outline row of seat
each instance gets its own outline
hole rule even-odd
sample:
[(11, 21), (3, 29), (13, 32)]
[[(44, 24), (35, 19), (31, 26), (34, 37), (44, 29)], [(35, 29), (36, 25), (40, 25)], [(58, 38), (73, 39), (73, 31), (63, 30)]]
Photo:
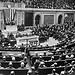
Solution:
[(11, 48), (5, 48), (7, 49), (2, 48), (1, 50), (0, 48), (0, 51), (21, 51), (21, 49), (19, 48), (13, 48), (15, 49)]
[[(68, 63), (71, 63), (72, 61), (75, 61), (75, 58), (74, 59), (73, 58), (72, 59), (64, 59), (64, 60), (59, 59), (59, 60), (51, 60), (50, 58), (47, 58), (50, 59), (50, 60), (46, 60), (46, 58), (43, 59), (42, 57), (42, 60), (44, 60), (45, 63), (47, 66), (51, 66), (52, 63), (56, 62), (56, 63), (59, 63), (61, 65), (63, 64), (63, 67), (65, 65), (65, 61), (67, 61)], [(39, 58), (37, 57), (36, 58), (32, 58), (32, 64), (34, 64), (35, 61), (36, 61), (37, 58), (39, 60)], [(45, 60), (44, 59), (45, 59)]]
[(23, 69), (25, 70), (20, 69), (16, 70), (18, 69), (13, 69), (15, 70), (11, 69), (12, 70), (9, 69), (5, 70), (7, 69), (3, 70), (5, 69), (0, 69), (0, 74), (3, 75), (11, 75), (11, 72), (14, 71), (15, 75), (27, 75), (28, 69)]
[[(30, 50), (29, 51), (31, 59), (31, 63), (33, 67), (34, 65), (34, 69), (38, 71), (39, 75), (43, 75), (42, 74), (44, 75), (51, 74), (53, 69), (57, 70), (56, 71), (56, 73), (58, 73), (60, 75), (61, 72), (66, 70), (65, 69), (65, 67), (68, 72), (71, 70), (75, 63), (75, 50), (74, 46), (72, 47), (70, 46), (75, 44), (73, 43), (71, 43), (69, 44), (63, 48), (64, 47), (53, 47), (39, 48), (41, 49), (37, 48), (33, 48)], [(40, 66), (41, 65), (43, 66)]]
[[(58, 67), (50, 68), (52, 67), (48, 67), (46, 68), (39, 68), (38, 71), (39, 75), (40, 75), (44, 74), (42, 75), (52, 74), (52, 70), (55, 69), (56, 70), (56, 74), (57, 73), (60, 75), (61, 71), (65, 71), (64, 70), (65, 67)], [(68, 66), (67, 69), (68, 72), (71, 68), (71, 66)]]
[[(19, 69), (17, 68), (21, 67), (21, 62), (17, 61), (13, 61), (12, 63), (12, 67), (16, 69)], [(0, 61), (2, 67), (6, 68), (9, 67), (9, 63), (11, 62), (8, 61)], [(26, 66), (27, 62), (24, 62), (24, 66)]]
[(21, 56), (19, 57), (18, 55), (17, 57), (11, 56), (0, 56), (0, 61), (19, 61), (23, 60), (23, 57)]

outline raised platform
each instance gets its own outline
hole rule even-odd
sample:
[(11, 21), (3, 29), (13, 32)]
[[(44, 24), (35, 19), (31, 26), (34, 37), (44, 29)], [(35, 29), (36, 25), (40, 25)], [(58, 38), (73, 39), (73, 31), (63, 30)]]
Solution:
[(17, 42), (17, 44), (18, 46), (22, 44), (27, 45), (31, 45), (29, 46), (35, 45), (39, 45), (39, 36), (23, 36), (25, 37), (20, 37), (16, 38)]
[(6, 26), (6, 30), (3, 30), (2, 32), (5, 36), (6, 38), (7, 36), (7, 34), (12, 32), (14, 35), (17, 33), (17, 26), (15, 25), (11, 26)]
[(6, 31), (10, 32), (17, 31), (17, 25), (12, 25), (14, 26), (10, 25), (12, 26), (7, 25), (6, 27)]
[(15, 25), (13, 26), (6, 26), (6, 30), (4, 30), (2, 31), (5, 36), (7, 36), (8, 33), (13, 33), (13, 35), (16, 35), (17, 33), (24, 34), (29, 34), (27, 35), (31, 34), (32, 30), (28, 29), (24, 31), (19, 31), (17, 30), (17, 26)]

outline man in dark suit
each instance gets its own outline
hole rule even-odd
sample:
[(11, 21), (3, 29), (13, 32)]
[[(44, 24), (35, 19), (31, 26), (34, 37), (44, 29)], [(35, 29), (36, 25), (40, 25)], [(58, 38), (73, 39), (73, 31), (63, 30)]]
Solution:
[(21, 51), (24, 52), (25, 50), (24, 44), (23, 43), (20, 47)]

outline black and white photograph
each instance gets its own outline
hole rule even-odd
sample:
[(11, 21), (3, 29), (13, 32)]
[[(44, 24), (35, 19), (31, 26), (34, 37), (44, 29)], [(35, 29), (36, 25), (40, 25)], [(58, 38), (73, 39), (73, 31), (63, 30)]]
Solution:
[(75, 0), (0, 0), (0, 75), (75, 75)]

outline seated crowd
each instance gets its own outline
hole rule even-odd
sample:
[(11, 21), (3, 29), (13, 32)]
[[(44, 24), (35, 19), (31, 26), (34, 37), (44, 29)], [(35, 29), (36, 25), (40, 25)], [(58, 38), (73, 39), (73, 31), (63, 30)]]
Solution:
[[(47, 46), (46, 47), (42, 47), (30, 48), (28, 50), (30, 54), (30, 58), (32, 67), (33, 70), (38, 72), (40, 74), (38, 75), (42, 75), (43, 72), (44, 74), (43, 75), (51, 74), (52, 73), (52, 75), (54, 74), (53, 73), (58, 73), (53, 75), (61, 75), (62, 75), (62, 72), (64, 72), (63, 75), (67, 74), (65, 75), (69, 75), (73, 74), (74, 75), (75, 73), (75, 47), (68, 48), (70, 47), (66, 48), (65, 46), (63, 47), (64, 46), (60, 47), (54, 46), (53, 47)], [(52, 71), (55, 70), (54, 72)]]
[(58, 42), (64, 41), (68, 42), (73, 40), (75, 36), (74, 33), (75, 35), (75, 22), (73, 21), (74, 15), (70, 14), (67, 14), (67, 17), (64, 18), (64, 23), (63, 24), (53, 25), (52, 26), (46, 25), (41, 25), (43, 26), (38, 25), (38, 26), (33, 28), (32, 31), (33, 36), (34, 35), (38, 35), (39, 37), (40, 43), (42, 40), (45, 41), (48, 39), (50, 38), (48, 37), (53, 37), (54, 39), (60, 41)]
[[(22, 44), (19, 46), (17, 46), (17, 42), (16, 37), (12, 34), (14, 33), (8, 33), (6, 37), (5, 36), (0, 29), (0, 51), (12, 51), (16, 52), (16, 51), (20, 52), (24, 52), (25, 48), (24, 44)], [(0, 52), (0, 54), (1, 54), (1, 53)]]
[[(26, 69), (28, 70), (26, 71), (35, 75), (42, 75), (43, 72), (43, 75), (74, 75), (75, 73), (75, 38), (74, 40), (75, 34), (74, 36), (75, 32), (75, 23), (72, 22), (67, 20), (64, 24), (58, 25), (54, 25), (50, 27), (47, 25), (39, 26), (31, 28), (28, 28), (32, 30), (32, 35), (37, 35), (39, 36), (39, 40), (40, 42), (44, 42), (46, 40), (50, 37), (53, 37), (54, 39), (59, 41), (59, 44), (58, 44), (54, 46), (48, 46), (48, 45), (44, 47), (43, 46), (29, 47), (31, 46), (27, 47), (24, 47), (23, 43), (22, 46), (19, 48), (15, 46), (16, 44), (16, 40), (13, 34), (8, 34), (7, 38), (6, 39), (4, 35), (3, 35), (1, 31), (0, 32), (0, 52), (1, 50), (0, 57), (0, 70), (1, 68), (0, 72), (1, 74), (3, 73), (7, 73), (5, 72), (4, 71), (10, 70), (10, 74), (15, 73), (16, 73), (16, 70), (21, 70), (19, 71), (23, 70), (22, 71)], [(13, 53), (12, 51), (17, 51), (17, 53), (15, 52), (14, 56), (13, 54), (9, 54), (5, 55), (9, 51)], [(18, 53), (18, 52), (21, 52), (19, 56)], [(5, 51), (7, 52), (4, 54), (3, 54), (4, 52)], [(13, 43), (12, 41), (13, 39)], [(21, 75), (21, 73), (19, 74)], [(7, 75), (9, 75), (8, 73)], [(22, 53), (23, 52), (25, 53)], [(2, 70), (3, 69), (3, 72)]]
[[(57, 45), (53, 46), (48, 46), (48, 45), (44, 47), (43, 46), (33, 47), (28, 47), (25, 49), (26, 48), (22, 45), (23, 46), (19, 48), (22, 50), (23, 50), (23, 53), (24, 51), (26, 55), (22, 54), (21, 56), (13, 56), (9, 55), (5, 56), (6, 55), (1, 55), (0, 60), (0, 69), (6, 70), (10, 69), (11, 70), (18, 70), (22, 69), (21, 70), (27, 69), (30, 70), (26, 72), (32, 72), (32, 74), (39, 75), (37, 74), (42, 75), (42, 73), (44, 73), (43, 75), (53, 74), (56, 75), (66, 75), (64, 74), (68, 75), (75, 74), (75, 49), (74, 45), (75, 45), (74, 41), (72, 41), (73, 37), (70, 41), (69, 37), (67, 37), (67, 40), (69, 40), (69, 43), (68, 41), (64, 41), (65, 42), (67, 43), (62, 43), (61, 43)], [(65, 29), (65, 30), (62, 29), (62, 30), (59, 28), (55, 29), (52, 27), (58, 27), (54, 25), (55, 26), (50, 27), (46, 25), (43, 27), (37, 28), (33, 28), (34, 31), (33, 32), (32, 31), (33, 35), (35, 35), (33, 34), (40, 35), (37, 33), (38, 31), (43, 33), (43, 30), (45, 34), (46, 33), (45, 35), (49, 37), (47, 38), (52, 37), (54, 37), (54, 38), (59, 40), (60, 39), (64, 37), (58, 37), (57, 39), (57, 35), (55, 38), (54, 36), (54, 34), (51, 34), (56, 32), (61, 33), (58, 31), (62, 31), (60, 32), (65, 31), (63, 32), (63, 34), (64, 32), (66, 36), (66, 31), (65, 33), (66, 30), (68, 31), (66, 28)], [(69, 31), (72, 35), (73, 28), (72, 30), (70, 29), (72, 31)], [(35, 29), (36, 29), (38, 30), (37, 31), (35, 34)], [(28, 64), (29, 63), (30, 63), (31, 66), (29, 67)], [(13, 71), (14, 74), (17, 71)], [(1, 35), (3, 38), (2, 32)], [(12, 45), (10, 48), (11, 50)], [(48, 31), (51, 30), (51, 32)], [(12, 37), (12, 35), (10, 35), (11, 37)], [(63, 40), (61, 40), (62, 42), (63, 42)], [(29, 69), (30, 67), (32, 68), (30, 69)], [(12, 73), (12, 71), (9, 72)], [(11, 39), (13, 38), (11, 38), (9, 38)], [(27, 61), (29, 60), (29, 62)], [(66, 40), (66, 37), (65, 38)]]
[(31, 63), (32, 67), (32, 69), (40, 75), (42, 75), (42, 73), (44, 73), (43, 75), (74, 75), (75, 73), (75, 46), (74, 48), (75, 44), (75, 38), (74, 40), (75, 34), (74, 36), (75, 32), (75, 23), (67, 20), (70, 20), (68, 19), (63, 23), (65, 24), (59, 25), (54, 25), (50, 27), (48, 25), (44, 25), (43, 27), (38, 26), (40, 27), (35, 27), (31, 30), (33, 30), (32, 33), (34, 35), (39, 35), (39, 38), (42, 38), (44, 40), (43, 38), (45, 38), (46, 41), (49, 37), (53, 37), (54, 39), (59, 41), (59, 44), (55, 45), (56, 46), (51, 46), (51, 47), (47, 45), (46, 47), (41, 47), (43, 46), (39, 47), (31, 47), (29, 48), (28, 46), (28, 51), (27, 49), (29, 55), (27, 56), (30, 56)]
[[(10, 50), (9, 49), (10, 53), (9, 55), (8, 51), (5, 50), (5, 51), (0, 51), (0, 74), (5, 75), (13, 75), (11, 74), (12, 70), (15, 74), (22, 75), (20, 74), (25, 75), (26, 74), (27, 75), (28, 72), (31, 71), (30, 66), (29, 68), (28, 60), (27, 56), (25, 52), (21, 52), (21, 50), (16, 52), (14, 52)], [(5, 52), (5, 54), (3, 53)]]
[(67, 1), (63, 0), (0, 0), (2, 2), (9, 2), (7, 1), (15, 3), (21, 3), (21, 2), (25, 3), (25, 7), (28, 8), (41, 8), (54, 9), (75, 9), (75, 4), (74, 0), (65, 0)]
[(28, 68), (27, 65), (28, 61), (27, 63), (27, 56), (26, 58), (25, 53), (23, 53), (19, 56), (18, 56), (6, 55), (7, 56), (4, 55), (0, 56), (0, 69), (9, 69), (7, 68), (12, 69), (20, 69), (23, 68), (21, 69)]

